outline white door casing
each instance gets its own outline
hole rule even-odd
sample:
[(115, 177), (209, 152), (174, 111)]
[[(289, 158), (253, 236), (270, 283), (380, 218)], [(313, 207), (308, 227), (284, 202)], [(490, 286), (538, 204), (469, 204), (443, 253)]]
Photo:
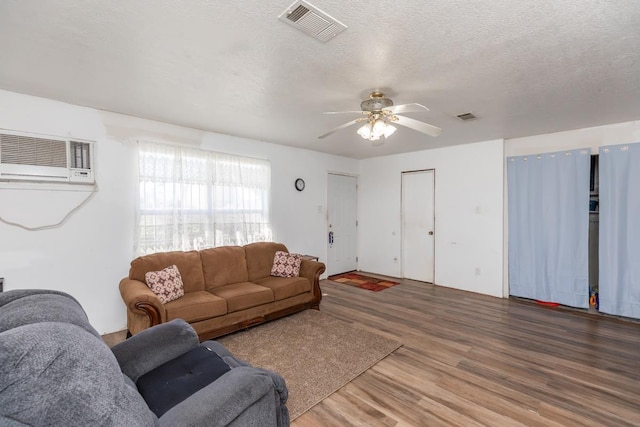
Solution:
[(402, 273), (404, 278), (433, 283), (434, 279), (435, 223), (434, 215), (435, 209), (434, 203), (435, 181), (435, 170), (402, 172), (402, 257)]
[(327, 240), (328, 244), (327, 271), (329, 276), (358, 269), (357, 267), (357, 177), (335, 174), (328, 174), (328, 192), (327, 213), (328, 225)]

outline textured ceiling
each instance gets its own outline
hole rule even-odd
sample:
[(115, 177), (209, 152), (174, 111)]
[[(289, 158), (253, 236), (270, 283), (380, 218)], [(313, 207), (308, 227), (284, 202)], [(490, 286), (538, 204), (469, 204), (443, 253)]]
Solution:
[[(345, 32), (324, 44), (277, 19), (293, 0), (194, 1), (156, 0), (114, 1), (90, 0), (4, 0), (0, 1), (0, 88), (102, 109), (212, 131), (357, 158), (365, 158), (499, 138), (512, 138), (640, 119), (640, 3), (636, 0), (529, 1), (503, 0), (481, 1), (373, 0), (365, 3), (339, 0), (312, 0), (312, 4), (349, 26)], [(321, 114), (325, 111), (354, 110), (372, 89), (381, 89), (398, 104), (416, 102), (428, 106), (432, 111), (406, 115), (442, 127), (444, 133), (435, 139), (402, 127), (381, 146), (373, 147), (356, 135), (356, 125), (321, 140), (316, 137), (356, 116)], [(472, 111), (479, 119), (462, 123), (455, 115)]]

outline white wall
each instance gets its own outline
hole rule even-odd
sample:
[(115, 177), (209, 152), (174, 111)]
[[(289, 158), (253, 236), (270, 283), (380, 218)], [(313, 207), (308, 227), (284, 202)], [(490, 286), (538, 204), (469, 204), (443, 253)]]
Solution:
[(505, 157), (551, 152), (581, 148), (591, 148), (593, 154), (597, 154), (600, 146), (640, 142), (640, 121), (627, 122), (553, 133), (505, 140)]
[[(98, 192), (63, 224), (50, 230), (30, 231), (0, 222), (0, 277), (5, 277), (5, 289), (36, 288), (54, 289), (68, 292), (78, 299), (88, 313), (91, 322), (101, 334), (126, 328), (126, 314), (118, 289), (118, 281), (128, 274), (129, 264), (133, 256), (133, 239), (135, 208), (135, 141), (140, 139), (187, 144), (217, 151), (271, 160), (272, 174), (272, 220), (274, 240), (285, 243), (291, 251), (318, 255), (326, 261), (326, 187), (328, 170), (356, 174), (358, 165), (356, 160), (262, 142), (201, 131), (4, 91), (0, 91), (0, 128), (59, 136), (69, 136), (96, 141), (95, 164)], [(0, 187), (0, 217), (32, 227), (56, 223), (91, 193), (86, 192), (22, 190), (12, 190)], [(303, 192), (295, 191), (293, 184), (296, 177), (304, 178), (307, 185)]]
[[(435, 283), (444, 286), (502, 297), (503, 229), (503, 140), (485, 142), (363, 160), (360, 164), (358, 211), (359, 215), (359, 269), (401, 278), (401, 175), (403, 171), (435, 169)], [(392, 260), (398, 256), (398, 263)], [(478, 268), (481, 274), (475, 275)]]

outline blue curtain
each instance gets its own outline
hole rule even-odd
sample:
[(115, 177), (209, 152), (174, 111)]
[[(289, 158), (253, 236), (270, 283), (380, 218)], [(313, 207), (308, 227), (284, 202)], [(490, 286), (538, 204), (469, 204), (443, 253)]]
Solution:
[(611, 314), (629, 317), (640, 318), (640, 143), (601, 147), (599, 159), (599, 202), (600, 208), (599, 241), (599, 289), (600, 311)]
[(507, 158), (508, 212), (509, 234), (509, 286), (511, 295), (587, 309), (589, 295), (588, 272), (589, 183), (590, 175), (590, 149), (580, 149), (561, 152)]

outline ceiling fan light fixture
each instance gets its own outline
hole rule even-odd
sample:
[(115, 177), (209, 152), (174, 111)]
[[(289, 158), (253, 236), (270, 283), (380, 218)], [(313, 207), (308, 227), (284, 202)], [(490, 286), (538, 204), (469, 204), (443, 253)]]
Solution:
[(387, 125), (386, 124), (383, 120), (379, 119), (377, 119), (373, 124), (372, 129), (372, 133), (376, 138), (377, 139), (381, 136), (385, 134), (386, 129)]
[(357, 133), (364, 139), (371, 141), (375, 141), (380, 139), (382, 137), (388, 138), (390, 136), (396, 131), (396, 127), (388, 123), (382, 118), (378, 118), (368, 122), (358, 129)]
[(387, 123), (384, 133), (385, 138), (387, 138), (391, 136), (396, 130), (397, 129), (395, 126), (388, 124)]
[(371, 141), (377, 141), (380, 137), (384, 136), (386, 138), (390, 137), (396, 131), (396, 127), (388, 123), (385, 119), (378, 118), (366, 125), (371, 129), (368, 139)]
[(363, 138), (369, 140), (372, 136), (372, 123), (368, 122), (358, 129), (357, 133)]

